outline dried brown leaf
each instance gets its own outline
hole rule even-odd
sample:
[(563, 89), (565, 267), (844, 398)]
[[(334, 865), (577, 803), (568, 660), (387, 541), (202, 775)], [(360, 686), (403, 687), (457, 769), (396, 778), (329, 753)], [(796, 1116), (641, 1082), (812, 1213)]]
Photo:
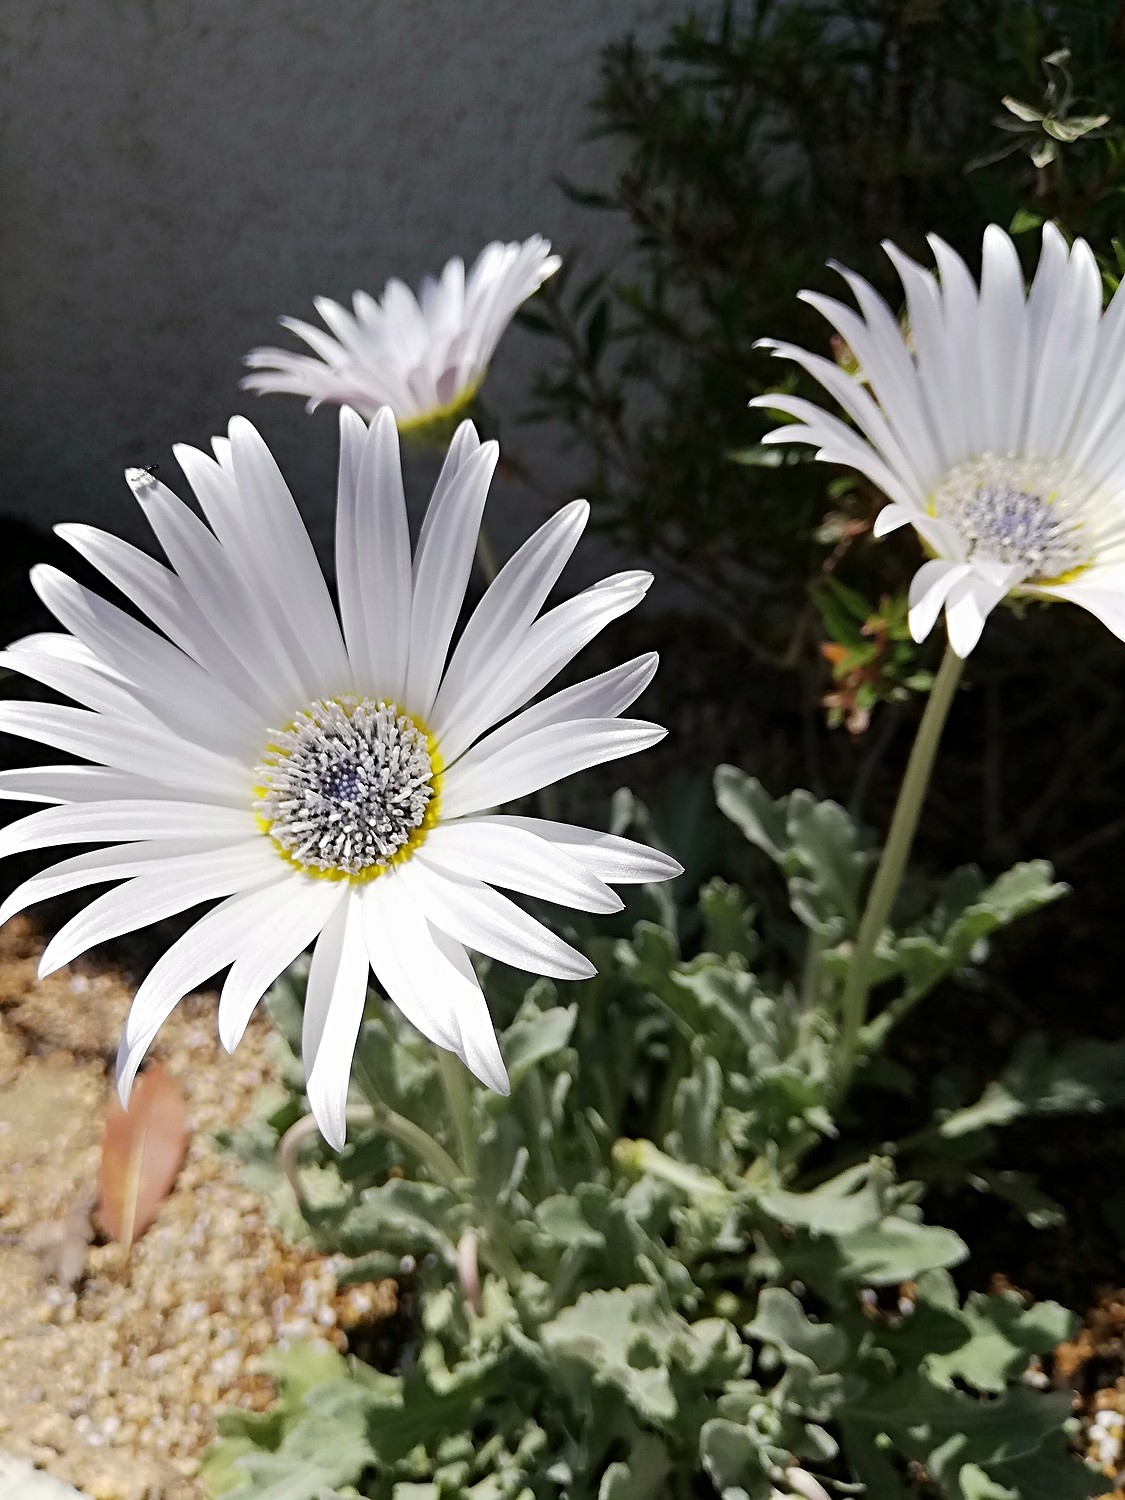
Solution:
[(101, 1218), (108, 1233), (127, 1250), (151, 1223), (174, 1182), (185, 1153), (188, 1135), (186, 1102), (180, 1088), (160, 1065), (154, 1062), (136, 1082), (127, 1112), (115, 1097), (106, 1119), (99, 1176)]

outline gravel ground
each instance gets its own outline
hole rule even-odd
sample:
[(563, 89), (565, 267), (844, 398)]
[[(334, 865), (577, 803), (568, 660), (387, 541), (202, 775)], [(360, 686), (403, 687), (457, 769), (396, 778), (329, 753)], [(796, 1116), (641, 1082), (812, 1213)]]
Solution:
[[(210, 1439), (215, 1407), (236, 1404), (261, 1409), (271, 1397), (269, 1383), (254, 1369), (257, 1354), (288, 1338), (315, 1337), (345, 1348), (345, 1305), (337, 1294), (334, 1262), (285, 1242), (267, 1221), (264, 1205), (240, 1180), (238, 1165), (215, 1149), (211, 1132), (247, 1118), (273, 1080), (268, 1021), (255, 1020), (232, 1058), (217, 1045), (213, 995), (189, 997), (164, 1026), (154, 1050), (185, 1092), (193, 1131), (183, 1169), (155, 1222), (125, 1258), (119, 1246), (103, 1242), (94, 1206), (100, 1141), (118, 1035), (132, 991), (115, 973), (79, 962), (38, 984), (34, 973), (42, 943), (31, 924), (16, 918), (0, 933), (0, 1370), (0, 1448), (99, 1500), (201, 1500), (197, 1461)], [(394, 1285), (371, 1288), (369, 1322), (394, 1312)]]

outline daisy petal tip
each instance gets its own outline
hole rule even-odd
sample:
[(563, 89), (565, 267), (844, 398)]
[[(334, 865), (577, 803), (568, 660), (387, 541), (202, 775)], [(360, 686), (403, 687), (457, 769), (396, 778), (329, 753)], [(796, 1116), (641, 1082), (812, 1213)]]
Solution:
[(37, 979), (41, 981), (49, 977), (65, 966), (67, 960), (58, 956), (53, 943), (50, 943), (44, 951), (40, 959), (37, 970)]
[(306, 1084), (306, 1091), (311, 1112), (324, 1140), (334, 1152), (339, 1153), (343, 1150), (346, 1143), (346, 1114), (327, 1104), (319, 1096), (319, 1091), (309, 1092)]
[(908, 612), (908, 627), (912, 640), (917, 644), (921, 644), (929, 634), (933, 626), (921, 618), (918, 611), (913, 609)]
[[(234, 448), (245, 450), (249, 448), (265, 450), (267, 445), (255, 425), (245, 415), (237, 414), (230, 419), (227, 429), (227, 438)], [(221, 439), (216, 439), (212, 441), (220, 443)]]
[(389, 441), (392, 435), (397, 435), (397, 426), (393, 410), (389, 405), (381, 405), (375, 413), (370, 423), (369, 431), (374, 440)]
[(122, 1109), (127, 1111), (137, 1070), (138, 1064), (131, 1061), (127, 1051), (123, 1056), (120, 1056), (117, 1064), (115, 1090)]

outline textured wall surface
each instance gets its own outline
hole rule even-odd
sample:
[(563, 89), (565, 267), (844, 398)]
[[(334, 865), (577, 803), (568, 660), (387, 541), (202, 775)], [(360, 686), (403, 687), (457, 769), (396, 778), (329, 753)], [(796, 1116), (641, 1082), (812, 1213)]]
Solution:
[[(126, 465), (160, 462), (162, 479), (183, 487), (169, 449), (174, 440), (204, 443), (237, 410), (252, 416), (273, 447), (322, 545), (331, 516), (335, 439), (333, 413), (307, 418), (297, 397), (258, 398), (237, 390), (242, 353), (275, 339), (278, 313), (311, 316), (314, 293), (346, 299), (357, 286), (377, 293), (392, 272), (413, 281), (455, 252), (471, 258), (487, 240), (544, 232), (561, 250), (579, 239), (597, 255), (612, 254), (619, 225), (569, 205), (551, 179), (560, 171), (584, 181), (612, 169), (612, 148), (581, 142), (601, 44), (628, 31), (654, 37), (683, 6), (678, 0), (130, 0), (6, 0), (0, 10), (0, 510), (48, 525), (67, 517), (136, 532), (136, 518), (120, 473)], [(539, 352), (534, 339), (515, 329), (502, 344), (487, 393), (501, 413), (518, 410)], [(493, 503), (502, 531), (523, 532), (522, 498), (501, 488)]]

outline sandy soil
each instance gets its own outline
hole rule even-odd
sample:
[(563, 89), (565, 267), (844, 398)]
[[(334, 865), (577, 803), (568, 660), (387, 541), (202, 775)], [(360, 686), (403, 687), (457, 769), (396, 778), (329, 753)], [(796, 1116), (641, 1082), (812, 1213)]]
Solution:
[[(100, 1500), (202, 1500), (196, 1471), (218, 1406), (236, 1404), (259, 1408), (269, 1402), (269, 1384), (254, 1368), (257, 1354), (288, 1337), (316, 1337), (344, 1345), (333, 1261), (286, 1244), (267, 1221), (263, 1203), (240, 1182), (238, 1164), (216, 1150), (211, 1132), (246, 1119), (273, 1079), (268, 1021), (255, 1020), (232, 1058), (215, 1039), (214, 996), (189, 997), (164, 1026), (154, 1050), (186, 1094), (193, 1131), (183, 1168), (156, 1221), (127, 1256), (100, 1233), (94, 1200), (100, 1142), (119, 1031), (131, 996), (130, 985), (95, 962), (77, 963), (39, 984), (34, 977), (41, 941), (30, 923), (16, 919), (0, 934), (0, 1370), (0, 1446)], [(394, 1311), (394, 1284), (386, 1283), (372, 1294), (372, 1319)]]

